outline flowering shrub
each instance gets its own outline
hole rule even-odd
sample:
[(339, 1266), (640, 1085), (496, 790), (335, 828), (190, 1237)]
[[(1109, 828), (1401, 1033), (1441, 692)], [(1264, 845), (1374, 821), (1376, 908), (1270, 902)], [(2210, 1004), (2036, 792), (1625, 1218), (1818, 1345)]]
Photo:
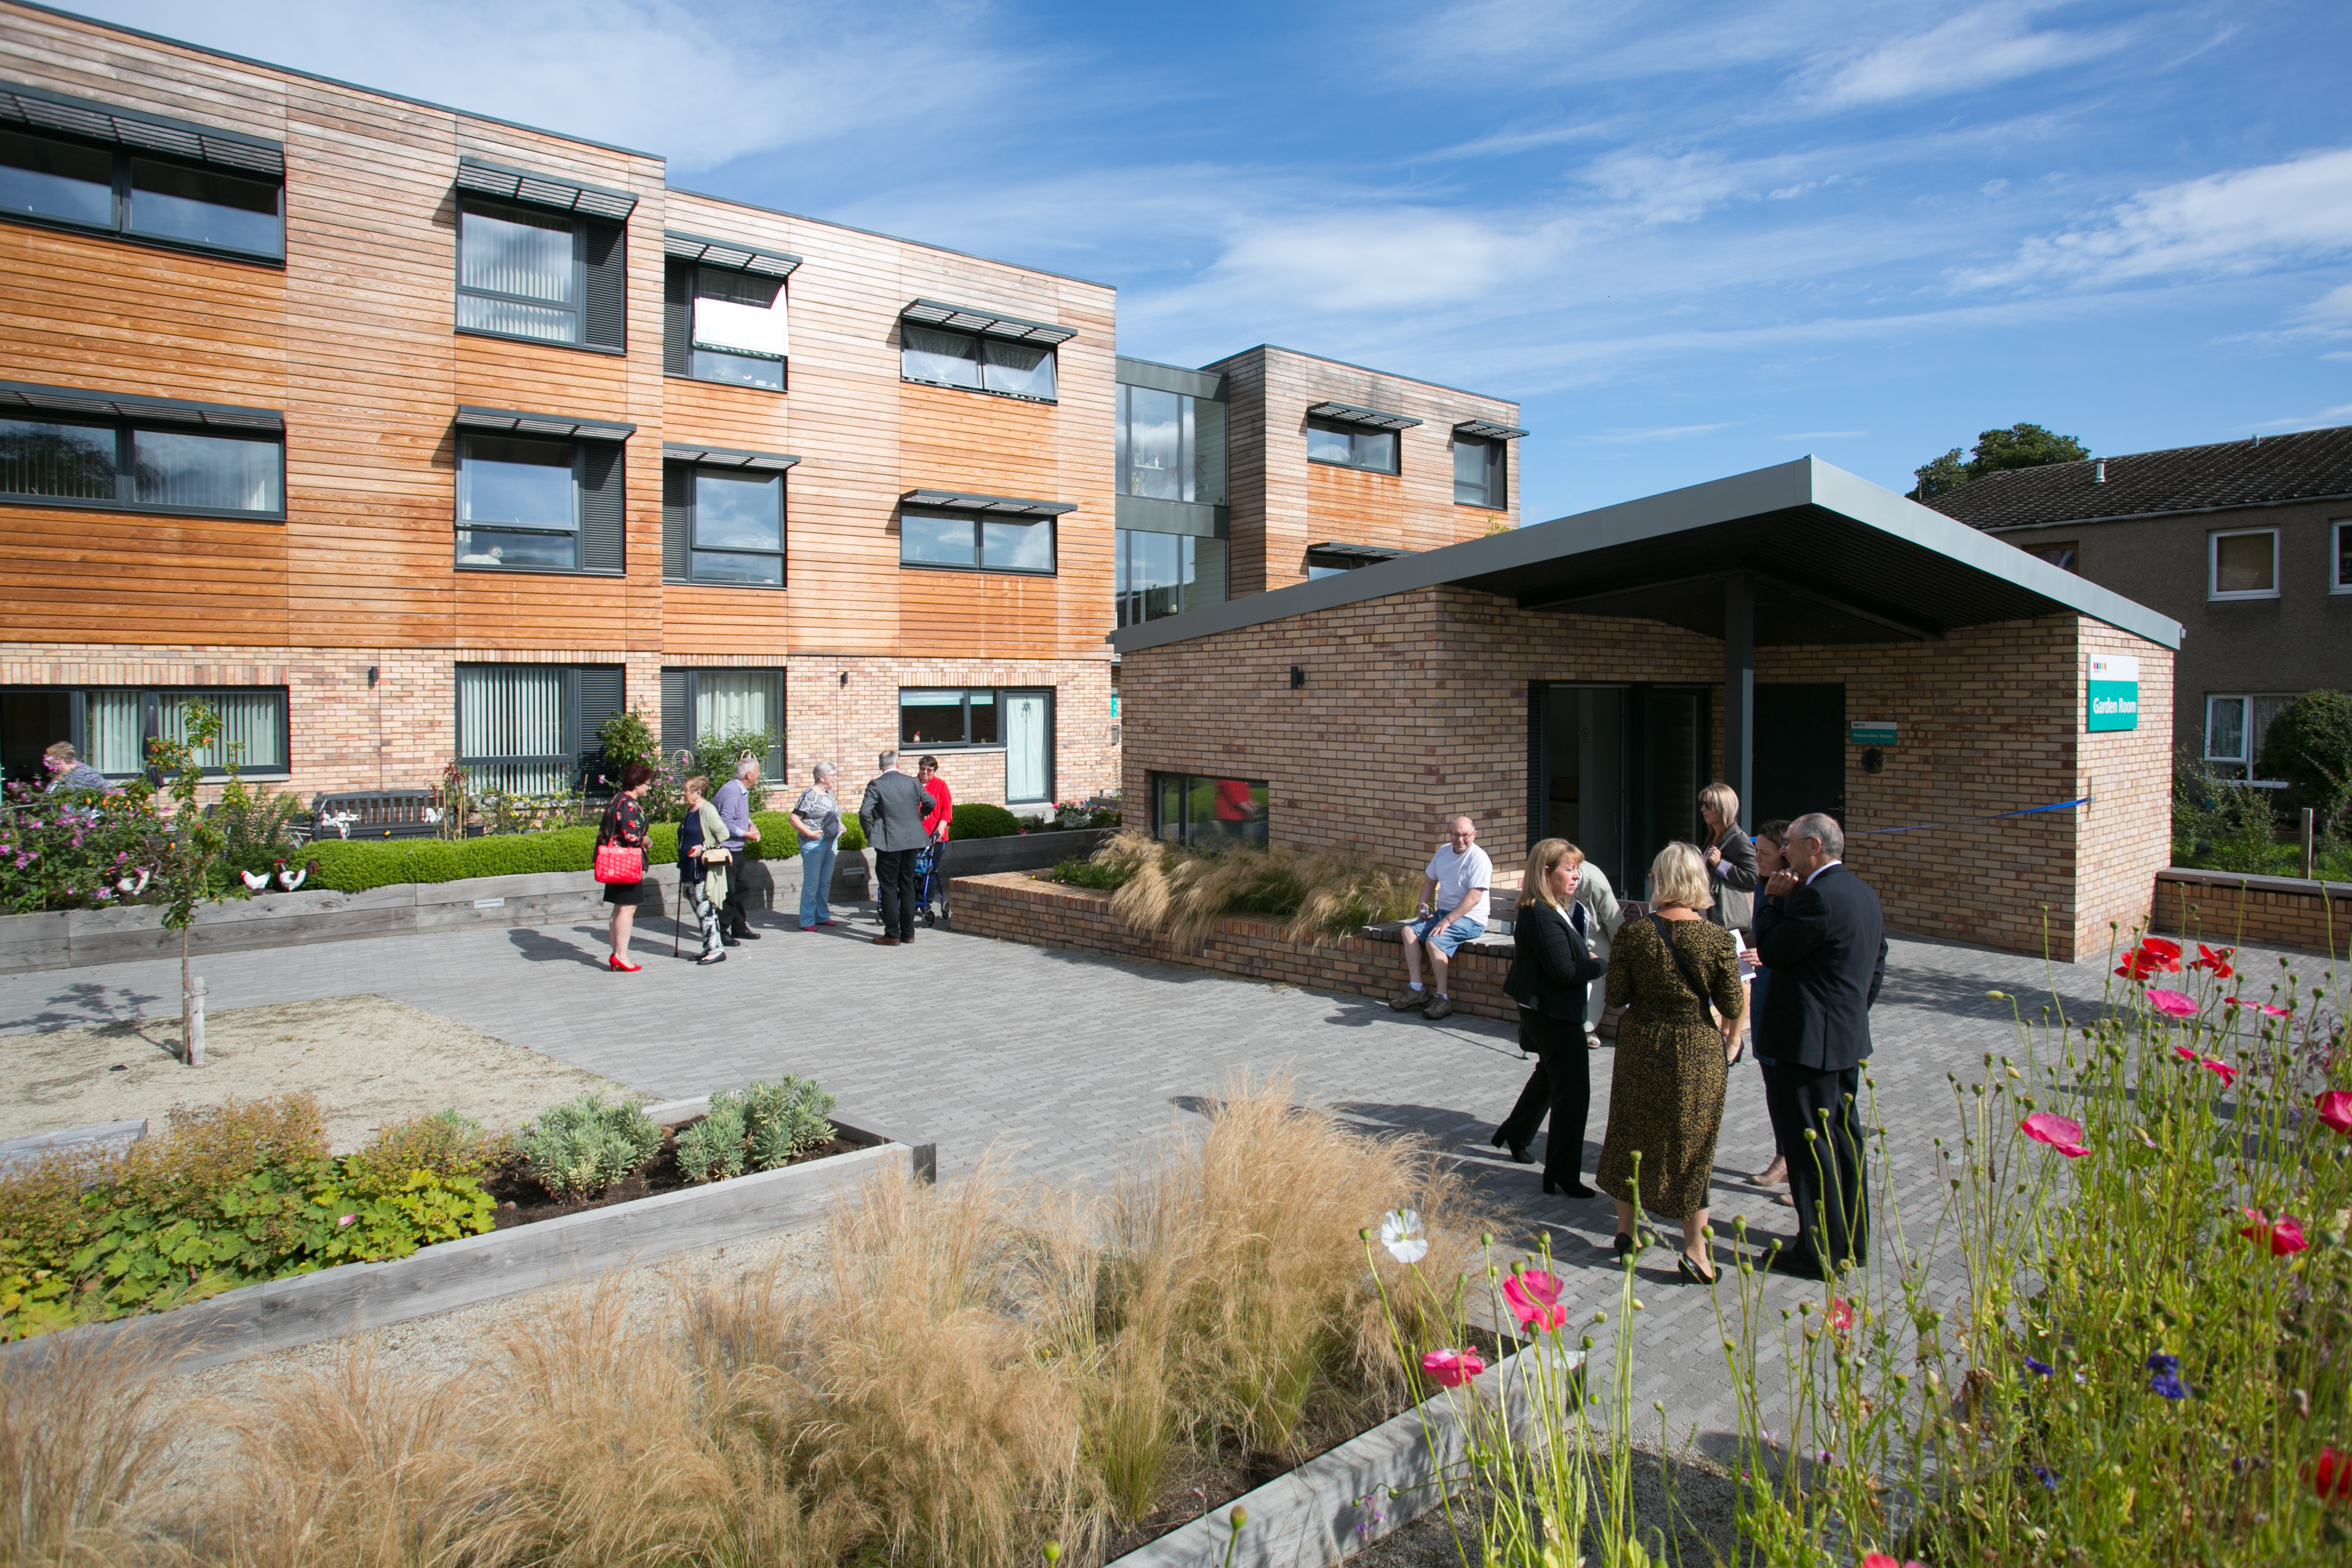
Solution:
[(153, 881), (169, 840), (169, 822), (153, 791), (140, 780), (121, 791), (102, 795), (92, 790), (42, 795), (21, 784), (6, 785), (5, 810), (0, 810), (0, 912), (14, 913), (108, 907), (123, 902), (152, 901), (161, 895)]

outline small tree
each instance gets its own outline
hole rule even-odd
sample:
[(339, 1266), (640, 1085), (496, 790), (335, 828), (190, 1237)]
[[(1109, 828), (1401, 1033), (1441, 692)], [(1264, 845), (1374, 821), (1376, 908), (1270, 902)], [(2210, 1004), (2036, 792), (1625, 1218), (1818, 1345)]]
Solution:
[(2288, 783), (2287, 803), (2291, 807), (2311, 807), (2324, 825), (2335, 825), (2352, 808), (2352, 693), (2329, 689), (2306, 690), (2273, 720), (2255, 766), (2258, 775)]
[[(198, 700), (184, 705), (181, 738), (158, 737), (149, 742), (150, 765), (171, 775), (165, 789), (173, 807), (158, 872), (164, 894), (163, 926), (179, 931), (183, 982), (182, 1043), (184, 1060), (193, 1037), (193, 994), (189, 931), (198, 907), (216, 898), (213, 881), (227, 839), (219, 826), (207, 817), (197, 797), (205, 774), (201, 754), (219, 742), (224, 723), (217, 712)], [(234, 780), (238, 747), (226, 748), (226, 767)]]
[[(761, 763), (763, 769), (779, 739), (774, 731), (741, 729), (701, 736), (690, 761), (691, 773), (707, 776), (714, 792), (733, 775), (739, 761), (747, 754)], [(761, 784), (750, 791), (750, 808), (755, 811), (764, 810), (767, 790), (772, 781), (763, 776)]]
[(1921, 501), (1990, 473), (2010, 469), (2083, 460), (2091, 454), (2076, 437), (2056, 434), (2037, 424), (2021, 422), (2009, 427), (1983, 430), (1971, 455), (1964, 463), (1961, 449), (1955, 447), (1915, 470), (1916, 486), (1909, 498)]

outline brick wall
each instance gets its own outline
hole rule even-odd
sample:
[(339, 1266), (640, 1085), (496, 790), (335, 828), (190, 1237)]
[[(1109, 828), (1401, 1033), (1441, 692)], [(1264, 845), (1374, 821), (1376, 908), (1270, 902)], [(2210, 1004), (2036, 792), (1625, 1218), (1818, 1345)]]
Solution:
[[(1507, 881), (1527, 843), (1528, 690), (1530, 681), (1692, 683), (1715, 689), (1714, 769), (1720, 771), (1721, 644), (1659, 623), (1522, 610), (1511, 600), (1443, 585), (1129, 653), (1121, 667), (1125, 787), (1140, 810), (1149, 771), (1188, 772), (1267, 780), (1276, 842), (1362, 851), (1417, 869), (1454, 812), (1472, 815)], [(2108, 921), (2145, 919), (2150, 876), (2168, 859), (2169, 654), (2073, 615), (1957, 631), (1945, 642), (1758, 649), (1759, 682), (1843, 681), (1848, 717), (1894, 720), (1900, 737), (1878, 775), (1862, 771), (1859, 748), (1848, 748), (1845, 784), (1850, 863), (1874, 886), (1896, 928), (2038, 953), (2062, 957), (2104, 946)], [(2115, 736), (2083, 733), (2087, 653), (2114, 647), (2140, 656), (2144, 728)], [(2077, 798), (2095, 793), (2092, 807), (1907, 833), (1873, 831), (1985, 816)], [(1293, 664), (1306, 675), (1302, 689), (1288, 686)]]
[(2157, 875), (2150, 927), (2218, 945), (2252, 945), (2352, 955), (2352, 885), (2261, 877), (2230, 878), (2219, 873), (2167, 871)]
[[(1401, 950), (1393, 940), (1350, 937), (1319, 946), (1290, 942), (1280, 921), (1242, 917), (1228, 919), (1197, 949), (1186, 950), (1135, 932), (1111, 912), (1109, 893), (1037, 881), (1027, 873), (1013, 872), (952, 880), (954, 921), (957, 931), (1049, 948), (1072, 949), (1209, 970), (1264, 981), (1386, 999), (1404, 986)], [(1450, 986), (1459, 1012), (1515, 1023), (1518, 1008), (1501, 993), (1510, 958), (1465, 951), (1450, 965)]]

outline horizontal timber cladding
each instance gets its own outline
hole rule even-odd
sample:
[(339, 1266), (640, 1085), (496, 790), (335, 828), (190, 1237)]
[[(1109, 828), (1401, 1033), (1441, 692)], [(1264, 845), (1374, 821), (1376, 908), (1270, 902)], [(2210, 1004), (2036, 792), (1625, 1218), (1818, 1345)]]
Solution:
[[(1461, 506), (1454, 500), (1453, 426), (1472, 419), (1517, 428), (1518, 405), (1263, 345), (1209, 367), (1228, 375), (1232, 594), (1257, 593), (1307, 580), (1307, 546), (1328, 542), (1419, 552), (1481, 536), (1501, 524), (1516, 526), (1519, 518), (1517, 449), (1506, 466), (1507, 507)], [(1421, 421), (1397, 433), (1401, 472), (1384, 475), (1307, 461), (1307, 409), (1328, 402), (1392, 413)]]
[[(1266, 779), (1275, 843), (1365, 851), (1407, 872), (1423, 865), (1449, 815), (1469, 813), (1507, 880), (1528, 847), (1528, 690), (1530, 681), (1691, 683), (1720, 690), (1723, 655), (1717, 640), (1655, 623), (1521, 610), (1508, 599), (1439, 586), (1127, 654), (1119, 673), (1127, 798), (1140, 801), (1150, 771)], [(2103, 949), (2110, 923), (2145, 921), (2153, 875), (2168, 859), (2168, 729), (2157, 721), (2122, 734), (2084, 734), (2084, 662), (2091, 652), (2129, 647), (2140, 659), (2143, 712), (2162, 713), (2170, 701), (2170, 654), (2095, 623), (2064, 616), (1957, 631), (1947, 642), (1757, 650), (1758, 683), (1843, 681), (1848, 716), (1894, 721), (1901, 738), (1872, 775), (1853, 745), (1844, 754), (1849, 860), (1874, 884), (1897, 929), (2038, 953), (2069, 959)], [(1968, 820), (2088, 796), (2092, 805), (1990, 823)], [(1721, 701), (1713, 701), (1712, 770), (1721, 770)], [(1924, 823), (1952, 825), (1925, 832), (1874, 833)], [(1335, 780), (1350, 808), (1331, 809)]]

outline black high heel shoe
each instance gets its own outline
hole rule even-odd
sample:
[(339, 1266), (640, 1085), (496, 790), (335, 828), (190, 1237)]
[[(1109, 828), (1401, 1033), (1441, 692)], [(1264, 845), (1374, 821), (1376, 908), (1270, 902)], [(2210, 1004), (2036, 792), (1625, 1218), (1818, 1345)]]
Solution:
[(1635, 1250), (1634, 1237), (1629, 1233), (1617, 1233), (1612, 1248), (1615, 1255), (1621, 1258)]
[(1596, 1195), (1595, 1190), (1579, 1180), (1562, 1184), (1547, 1177), (1542, 1184), (1542, 1190), (1545, 1195), (1558, 1195), (1563, 1193), (1572, 1198), (1586, 1199)]
[(1716, 1275), (1712, 1272), (1702, 1272), (1686, 1253), (1677, 1253), (1677, 1273), (1685, 1282), (1710, 1286), (1716, 1282)]
[(1528, 1144), (1514, 1142), (1508, 1140), (1502, 1130), (1498, 1129), (1490, 1139), (1490, 1146), (1507, 1150), (1514, 1162), (1522, 1164), (1533, 1163), (1533, 1159)]

